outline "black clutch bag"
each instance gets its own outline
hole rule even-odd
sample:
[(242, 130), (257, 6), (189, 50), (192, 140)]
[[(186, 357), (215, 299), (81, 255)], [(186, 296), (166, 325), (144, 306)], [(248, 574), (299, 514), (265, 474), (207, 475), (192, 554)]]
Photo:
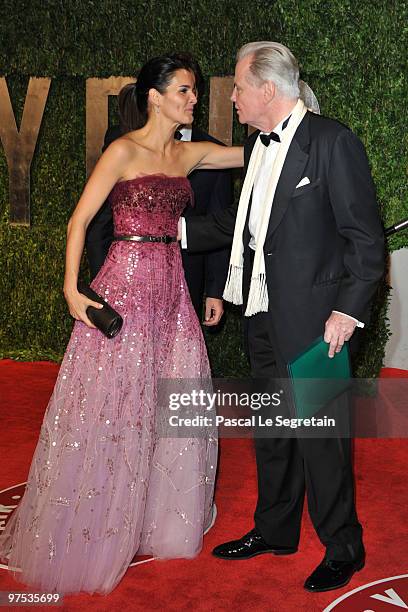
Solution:
[(123, 320), (119, 313), (117, 312), (100, 296), (86, 284), (79, 282), (78, 285), (78, 291), (90, 299), (103, 305), (103, 309), (99, 309), (92, 306), (88, 306), (86, 313), (91, 322), (108, 338), (112, 338), (116, 336), (122, 328)]

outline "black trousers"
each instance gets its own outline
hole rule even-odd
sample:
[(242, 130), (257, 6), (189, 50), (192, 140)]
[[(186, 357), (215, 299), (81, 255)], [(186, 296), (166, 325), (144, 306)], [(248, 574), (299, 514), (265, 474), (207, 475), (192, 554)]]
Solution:
[[(310, 517), (321, 542), (326, 548), (326, 557), (335, 560), (354, 560), (363, 554), (362, 529), (357, 517), (354, 500), (354, 484), (352, 468), (351, 439), (346, 437), (316, 438), (287, 437), (283, 438), (257, 438), (255, 442), (258, 482), (258, 498), (255, 514), (255, 525), (268, 544), (296, 547), (299, 541), (304, 498), (306, 492)], [(275, 343), (269, 313), (260, 313), (248, 319), (248, 345), (252, 378), (266, 380), (272, 392), (276, 378), (284, 378), (286, 374), (283, 363), (274, 349)], [(336, 403), (336, 410), (342, 411), (344, 416), (349, 410), (349, 398), (347, 392)], [(277, 414), (283, 411), (281, 406)]]

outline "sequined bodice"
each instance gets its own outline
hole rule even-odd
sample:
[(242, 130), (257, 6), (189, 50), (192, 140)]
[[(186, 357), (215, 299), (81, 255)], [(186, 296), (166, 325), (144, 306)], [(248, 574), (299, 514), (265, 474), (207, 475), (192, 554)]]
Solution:
[(169, 176), (162, 174), (150, 174), (117, 183), (110, 194), (110, 200), (113, 214), (114, 230), (116, 234), (146, 235), (177, 235), (177, 222), (184, 208), (191, 202), (192, 194), (190, 183), (186, 177), (178, 176)]

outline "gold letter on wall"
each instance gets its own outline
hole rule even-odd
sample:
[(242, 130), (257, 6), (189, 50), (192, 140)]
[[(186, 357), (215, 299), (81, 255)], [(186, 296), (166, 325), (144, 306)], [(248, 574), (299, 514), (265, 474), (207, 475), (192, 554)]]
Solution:
[(232, 93), (234, 77), (229, 76), (225, 77), (211, 77), (210, 82), (209, 117), (209, 133), (216, 138), (228, 145), (232, 145), (232, 127), (233, 113), (232, 104), (230, 97)]
[(21, 123), (20, 130), (18, 131), (5, 77), (1, 77), (0, 82), (0, 136), (7, 161), (9, 173), (10, 224), (30, 226), (30, 168), (36, 144), (51, 81), (47, 78), (30, 78)]
[(126, 77), (112, 77), (106, 79), (92, 78), (87, 79), (86, 84), (86, 168), (87, 176), (90, 175), (101, 153), (104, 141), (104, 137), (108, 126), (108, 95), (117, 95), (124, 86), (131, 82), (135, 82), (136, 78)]

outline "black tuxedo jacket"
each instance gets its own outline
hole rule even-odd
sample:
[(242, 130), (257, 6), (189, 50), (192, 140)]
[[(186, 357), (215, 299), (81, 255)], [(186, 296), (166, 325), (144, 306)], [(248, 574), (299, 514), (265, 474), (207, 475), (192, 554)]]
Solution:
[[(277, 357), (287, 362), (308, 346), (315, 338), (324, 333), (324, 325), (332, 310), (337, 310), (368, 323), (370, 304), (384, 269), (384, 252), (383, 235), (374, 188), (364, 148), (360, 141), (347, 127), (336, 121), (307, 112), (296, 132), (289, 149), (275, 193), (264, 249), (271, 330), (276, 341)], [(203, 244), (212, 249), (230, 244), (235, 224), (236, 206), (227, 211), (206, 218), (190, 220), (187, 224), (187, 243), (189, 249), (197, 249)], [(243, 233), (244, 249), (243, 296), (245, 310), (251, 276), (248, 219)], [(249, 137), (245, 145), (245, 171), (259, 131)], [(296, 188), (303, 177), (309, 178), (310, 183)]]
[[(221, 298), (225, 284), (228, 268), (230, 251), (229, 247), (224, 246), (215, 252), (205, 253), (190, 253), (182, 251), (183, 264), (186, 280), (194, 307), (200, 318), (201, 314), (204, 290), (208, 297)], [(232, 177), (230, 170), (197, 170), (188, 175), (194, 194), (194, 205), (185, 209), (184, 216), (190, 218), (208, 213), (216, 213), (231, 206), (233, 200)], [(113, 224), (111, 207), (108, 199), (98, 212), (88, 227), (86, 238), (86, 247), (91, 276), (95, 277), (103, 263), (113, 239)], [(105, 136), (103, 151), (116, 139), (122, 134), (119, 126), (109, 128)], [(222, 145), (214, 138), (193, 126), (192, 135), (192, 141), (211, 141)]]

